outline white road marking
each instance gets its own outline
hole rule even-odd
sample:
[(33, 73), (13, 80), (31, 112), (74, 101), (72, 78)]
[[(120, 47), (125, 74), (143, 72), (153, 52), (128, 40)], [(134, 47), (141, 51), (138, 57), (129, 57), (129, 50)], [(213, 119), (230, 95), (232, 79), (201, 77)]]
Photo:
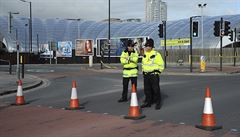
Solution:
[[(81, 98), (85, 98), (99, 96), (108, 94), (117, 93), (121, 92), (123, 90), (121, 89), (113, 89), (111, 90), (106, 91), (95, 93), (89, 94), (81, 96)], [(186, 83), (183, 81), (179, 82), (160, 82), (160, 84), (161, 86), (166, 85), (172, 85), (173, 84)], [(140, 85), (139, 83), (139, 86), (136, 88), (141, 89), (143, 89), (143, 84)]]
[(232, 129), (229, 131), (234, 132), (238, 132), (238, 130), (236, 129)]

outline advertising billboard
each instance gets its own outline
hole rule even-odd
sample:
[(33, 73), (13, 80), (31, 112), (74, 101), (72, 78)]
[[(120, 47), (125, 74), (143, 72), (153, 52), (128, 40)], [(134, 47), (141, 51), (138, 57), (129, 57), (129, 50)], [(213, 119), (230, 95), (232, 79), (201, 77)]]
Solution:
[(41, 50), (40, 58), (53, 58), (53, 51), (50, 51), (50, 47), (49, 44), (40, 44), (40, 52)]
[(72, 42), (70, 41), (62, 41), (64, 42), (59, 42), (57, 43), (57, 47), (56, 56), (59, 57), (72, 57)]
[[(120, 57), (122, 52), (123, 51), (127, 48), (127, 44), (126, 46), (127, 40), (129, 40), (130, 39), (134, 41), (134, 43), (136, 43), (135, 47), (134, 47), (137, 52), (138, 52), (140, 56), (142, 56), (144, 52), (144, 48), (143, 50), (144, 44), (145, 44), (148, 37), (142, 36), (144, 37), (127, 37), (111, 38), (110, 52), (110, 56), (113, 57)], [(108, 49), (108, 39), (104, 38), (102, 39), (97, 39), (97, 56), (101, 56), (100, 52), (101, 48), (101, 46), (104, 51), (104, 57), (107, 57), (108, 55), (109, 50)]]
[[(182, 39), (170, 39), (166, 40), (166, 46), (189, 46), (190, 44), (190, 39), (189, 38), (186, 38)], [(164, 40), (161, 40), (161, 46), (164, 46)]]
[(94, 41), (91, 39), (78, 39), (76, 40), (75, 49), (75, 56), (86, 56), (93, 55), (93, 47)]

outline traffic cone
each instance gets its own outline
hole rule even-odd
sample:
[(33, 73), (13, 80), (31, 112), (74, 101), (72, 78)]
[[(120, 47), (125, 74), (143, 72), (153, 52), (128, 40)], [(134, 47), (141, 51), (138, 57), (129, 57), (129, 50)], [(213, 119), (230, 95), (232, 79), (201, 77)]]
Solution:
[(216, 126), (215, 116), (213, 112), (212, 104), (211, 99), (211, 95), (209, 87), (207, 87), (206, 90), (205, 100), (203, 113), (202, 116), (202, 122), (201, 124), (203, 125), (196, 125), (196, 128), (200, 128), (201, 129), (210, 131), (220, 129), (223, 127), (221, 126)]
[(74, 110), (83, 109), (84, 107), (79, 105), (79, 101), (77, 96), (76, 81), (72, 81), (72, 87), (71, 98), (69, 106), (70, 107), (65, 109), (70, 110)]
[(22, 84), (22, 80), (18, 80), (18, 85), (16, 99), (16, 103), (14, 104), (11, 105), (23, 105), (27, 104), (25, 101), (23, 94)]
[(136, 92), (136, 88), (134, 84), (132, 84), (132, 87), (131, 100), (129, 111), (128, 116), (124, 116), (125, 119), (131, 119), (136, 120), (141, 119), (145, 117), (145, 115), (141, 115), (140, 110), (140, 106), (139, 108), (138, 101)]

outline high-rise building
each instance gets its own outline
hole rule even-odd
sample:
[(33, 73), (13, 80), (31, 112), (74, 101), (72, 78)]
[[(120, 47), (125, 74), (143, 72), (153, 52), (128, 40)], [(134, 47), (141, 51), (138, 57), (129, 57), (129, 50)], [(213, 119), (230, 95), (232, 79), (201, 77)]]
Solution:
[(166, 2), (164, 2), (160, 0), (145, 0), (145, 18), (146, 22), (156, 22), (167, 21), (167, 6)]

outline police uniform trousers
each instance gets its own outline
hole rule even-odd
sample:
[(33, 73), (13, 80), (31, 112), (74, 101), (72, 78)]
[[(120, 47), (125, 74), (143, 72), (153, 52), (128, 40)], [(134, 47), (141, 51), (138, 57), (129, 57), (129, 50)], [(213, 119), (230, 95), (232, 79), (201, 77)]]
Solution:
[(160, 88), (159, 81), (160, 83), (159, 74), (144, 74), (144, 92), (146, 97), (145, 99), (145, 103), (150, 104), (152, 104), (154, 102), (158, 105), (162, 104), (161, 103), (161, 97)]
[(131, 84), (135, 84), (135, 87), (137, 87), (137, 77), (128, 77), (130, 78), (123, 77), (123, 86), (122, 99), (127, 99), (128, 91), (129, 80), (131, 80)]

